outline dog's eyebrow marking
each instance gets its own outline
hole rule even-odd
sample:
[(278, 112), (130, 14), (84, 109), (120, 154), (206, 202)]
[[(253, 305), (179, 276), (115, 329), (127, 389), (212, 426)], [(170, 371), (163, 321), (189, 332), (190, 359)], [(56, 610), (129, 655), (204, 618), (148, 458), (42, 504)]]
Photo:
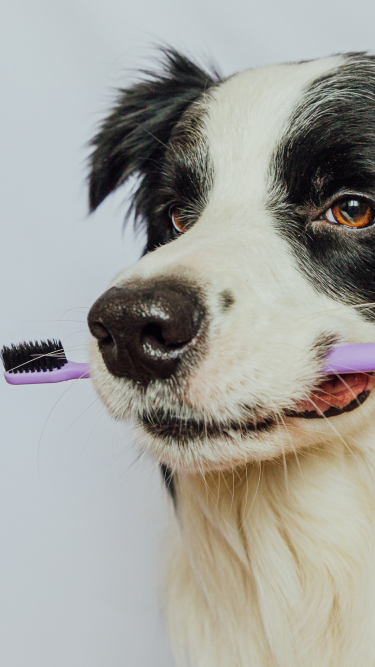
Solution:
[(233, 294), (230, 290), (226, 289), (219, 294), (219, 301), (222, 312), (225, 312), (234, 304), (235, 300)]

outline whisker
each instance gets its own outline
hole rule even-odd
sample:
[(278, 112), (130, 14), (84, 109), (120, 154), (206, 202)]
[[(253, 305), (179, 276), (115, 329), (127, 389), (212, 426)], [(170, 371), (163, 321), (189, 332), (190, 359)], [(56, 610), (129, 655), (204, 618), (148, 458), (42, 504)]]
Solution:
[(329, 425), (331, 429), (344, 445), (353, 456), (355, 456), (355, 454), (353, 451), (341, 435), (333, 425), (330, 419), (327, 418), (324, 414), (324, 412), (319, 409), (316, 405), (312, 399), (310, 399), (316, 410), (321, 416), (322, 418), (326, 420)]
[(258, 480), (254, 495), (248, 512), (245, 518), (244, 514), (240, 524), (241, 528), (243, 528), (245, 524), (246, 524), (248, 520), (255, 502), (260, 486), (262, 471), (262, 463), (260, 460), (259, 465), (259, 471)]
[(102, 418), (106, 412), (105, 406), (103, 406), (99, 412), (99, 416), (89, 434), (84, 444), (80, 454), (81, 459), (83, 455), (90, 438), (96, 427), (99, 422)]
[(280, 443), (282, 451), (283, 464), (284, 470), (284, 474), (286, 490), (288, 491), (289, 489), (288, 484), (287, 465), (285, 453), (285, 450), (282, 435), (281, 437), (281, 432), (279, 420), (277, 414), (275, 414), (277, 424), (280, 437)]
[(69, 426), (65, 431), (60, 438), (57, 443), (57, 445), (59, 445), (61, 441), (62, 441), (66, 434), (79, 420), (96, 402), (100, 400), (98, 396), (89, 404), (89, 405), (84, 411), (80, 413), (80, 414)]
[(48, 415), (43, 426), (40, 436), (38, 444), (37, 457), (37, 464), (39, 481), (41, 485), (40, 469), (39, 462), (40, 454), (40, 450), (42, 438), (46, 427), (49, 420), (56, 407), (68, 391), (73, 388), (78, 381), (84, 376), (82, 376), (72, 381), (72, 382), (63, 392), (53, 406)]
[(301, 475), (304, 480), (304, 477), (300, 463), (298, 455), (297, 450), (294, 444), (293, 439), (286, 424), (284, 420), (281, 412), (278, 412), (279, 416), (284, 426), (286, 432), (290, 440), (292, 448), (293, 449), (297, 465), (301, 474)]
[(37, 319), (39, 320), (23, 320), (24, 322), (31, 323), (46, 323), (57, 322), (61, 323), (62, 322), (77, 323), (84, 324), (86, 320), (77, 320), (65, 319), (61, 321), (61, 319), (51, 319), (41, 320)]

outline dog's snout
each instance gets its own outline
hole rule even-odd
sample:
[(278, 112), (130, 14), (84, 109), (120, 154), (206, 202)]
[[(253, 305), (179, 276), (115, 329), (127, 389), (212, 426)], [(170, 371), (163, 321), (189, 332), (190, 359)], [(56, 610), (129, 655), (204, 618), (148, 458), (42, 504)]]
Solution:
[(175, 280), (160, 279), (139, 282), (109, 289), (93, 305), (89, 313), (88, 322), (91, 333), (97, 340), (106, 367), (115, 376), (128, 378), (147, 385), (153, 379), (166, 379), (175, 374), (181, 362), (191, 350), (199, 345), (206, 309), (199, 289), (192, 284)]

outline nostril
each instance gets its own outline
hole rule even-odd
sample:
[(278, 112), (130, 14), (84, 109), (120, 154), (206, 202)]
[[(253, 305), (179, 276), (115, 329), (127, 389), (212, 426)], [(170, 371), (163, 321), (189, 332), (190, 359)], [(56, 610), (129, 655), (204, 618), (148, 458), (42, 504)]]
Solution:
[[(176, 333), (170, 335), (171, 332), (167, 333), (163, 332), (163, 327), (159, 324), (154, 322), (146, 325), (143, 328), (140, 336), (142, 345), (153, 348), (161, 348), (165, 351), (171, 351), (183, 348), (190, 339), (192, 337), (186, 334), (181, 336), (184, 340), (173, 340), (176, 337)], [(170, 337), (173, 339), (168, 341)]]
[(157, 346), (161, 346), (165, 347), (166, 343), (165, 339), (163, 335), (162, 328), (159, 324), (155, 323), (148, 323), (143, 329), (141, 333), (141, 343), (151, 345), (152, 347)]
[(114, 343), (113, 337), (107, 328), (100, 322), (96, 321), (90, 323), (90, 330), (93, 336), (98, 339), (99, 343), (101, 344)]

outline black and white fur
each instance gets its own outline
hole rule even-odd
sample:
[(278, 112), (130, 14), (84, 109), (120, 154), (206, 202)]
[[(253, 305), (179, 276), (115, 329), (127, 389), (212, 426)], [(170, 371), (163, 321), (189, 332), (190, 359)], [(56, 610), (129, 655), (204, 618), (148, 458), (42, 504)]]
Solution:
[[(176, 52), (166, 51), (164, 70), (121, 92), (117, 105), (94, 140), (89, 198), (93, 210), (133, 173), (140, 177), (132, 204), (137, 218), (148, 227), (147, 252), (137, 264), (119, 274), (110, 286), (181, 280), (196, 286), (206, 310), (204, 338), (200, 347), (171, 379), (151, 381), (146, 387), (109, 372), (93, 338), (91, 348), (91, 374), (102, 401), (117, 419), (135, 419), (140, 444), (158, 459), (175, 491), (176, 517), (167, 577), (167, 616), (177, 660), (198, 667), (342, 667), (375, 666), (375, 400), (372, 393), (356, 410), (325, 419), (297, 419), (292, 412), (317, 386), (323, 356), (332, 344), (375, 341), (375, 226), (358, 231), (327, 224), (320, 215), (343, 193), (357, 193), (375, 202), (375, 58), (362, 54), (340, 55), (320, 60), (248, 70), (223, 80), (214, 72), (210, 75)], [(178, 205), (190, 227), (186, 233), (178, 237), (168, 213)]]

